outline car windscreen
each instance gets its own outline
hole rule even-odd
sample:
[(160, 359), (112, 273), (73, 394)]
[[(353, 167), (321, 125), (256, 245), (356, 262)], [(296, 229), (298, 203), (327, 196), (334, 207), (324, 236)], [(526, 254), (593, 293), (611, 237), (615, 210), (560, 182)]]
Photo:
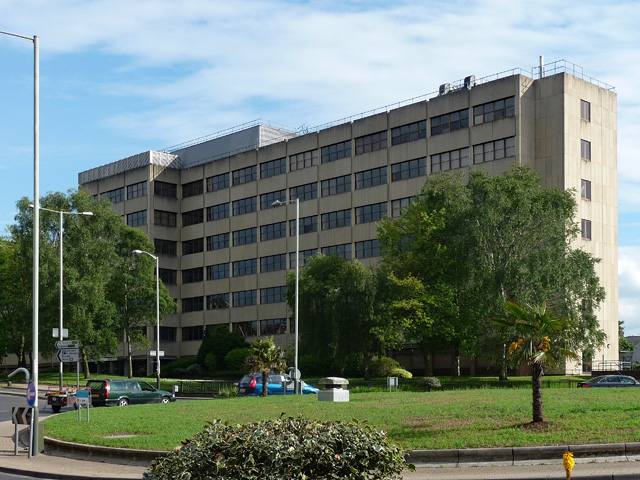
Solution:
[(243, 377), (240, 382), (241, 383), (245, 384), (246, 383), (250, 383), (252, 381), (253, 377), (247, 375)]

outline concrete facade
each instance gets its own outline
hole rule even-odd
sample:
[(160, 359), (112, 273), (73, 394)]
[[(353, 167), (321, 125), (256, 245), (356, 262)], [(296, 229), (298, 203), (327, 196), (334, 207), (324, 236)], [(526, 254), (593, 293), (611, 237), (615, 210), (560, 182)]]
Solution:
[[(348, 258), (357, 258), (366, 265), (378, 262), (375, 221), (382, 215), (397, 216), (400, 206), (419, 191), (428, 176), (444, 170), (467, 170), (482, 168), (497, 176), (516, 163), (531, 165), (543, 178), (544, 186), (576, 190), (578, 219), (584, 230), (575, 245), (602, 259), (596, 268), (607, 296), (597, 316), (607, 336), (607, 346), (596, 354), (596, 359), (618, 360), (617, 207), (616, 95), (611, 87), (564, 72), (535, 79), (521, 73), (458, 86), (441, 95), (301, 135), (271, 132), (266, 141), (225, 154), (212, 155), (203, 143), (168, 152), (147, 152), (115, 163), (120, 167), (101, 167), (79, 174), (79, 184), (95, 195), (109, 195), (118, 200), (113, 207), (129, 223), (142, 229), (156, 245), (163, 281), (179, 305), (178, 313), (164, 317), (161, 340), (166, 360), (197, 354), (203, 327), (224, 324), (248, 337), (273, 334), (281, 345), (293, 341), (292, 320), (283, 297), (286, 273), (295, 270), (295, 232), (289, 224), (295, 220), (295, 205), (272, 209), (273, 201), (300, 198), (300, 249), (304, 256), (337, 248)], [(143, 156), (143, 164), (131, 161)], [(147, 351), (137, 353), (145, 359)]]

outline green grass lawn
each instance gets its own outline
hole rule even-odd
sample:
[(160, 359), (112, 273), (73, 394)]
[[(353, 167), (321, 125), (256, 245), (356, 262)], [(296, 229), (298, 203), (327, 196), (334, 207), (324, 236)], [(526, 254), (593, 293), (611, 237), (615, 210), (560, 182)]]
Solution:
[[(83, 421), (79, 424), (77, 411), (71, 411), (49, 418), (45, 423), (45, 435), (74, 442), (119, 447), (160, 450), (170, 450), (200, 431), (206, 422), (219, 419), (235, 423), (244, 423), (278, 417), (282, 414), (293, 416), (301, 414), (310, 419), (319, 420), (365, 421), (387, 432), (391, 439), (410, 449), (433, 449), (627, 442), (640, 442), (640, 388), (594, 389), (563, 389), (544, 390), (545, 417), (549, 424), (543, 428), (531, 428), (531, 391), (527, 389), (498, 390), (494, 389), (469, 390), (423, 393), (352, 393), (350, 403), (318, 402), (316, 395), (260, 398), (256, 397), (234, 398), (112, 408), (91, 408), (89, 424), (83, 411)], [(119, 435), (136, 435), (118, 439)]]

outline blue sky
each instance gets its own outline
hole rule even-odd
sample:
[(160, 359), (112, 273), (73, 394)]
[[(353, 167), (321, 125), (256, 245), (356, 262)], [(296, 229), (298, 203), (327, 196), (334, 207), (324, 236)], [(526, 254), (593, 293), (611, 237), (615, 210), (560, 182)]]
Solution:
[[(640, 28), (640, 2), (487, 0), (438, 2), (420, 1), (248, 1), (186, 0), (0, 0), (0, 30), (40, 38), (41, 149), (40, 192), (63, 191), (77, 187), (77, 173), (150, 149), (158, 150), (261, 118), (296, 129), (304, 125), (312, 127), (432, 92), (442, 83), (456, 81), (470, 74), (481, 77), (518, 67), (530, 72), (543, 54), (546, 62), (565, 60), (581, 66), (585, 74), (614, 86), (618, 97), (618, 129), (620, 284), (620, 319), (625, 322), (627, 335), (640, 335), (640, 170), (634, 165), (640, 146)], [(0, 34), (0, 225), (12, 224), (17, 199), (33, 195), (32, 110), (33, 48), (30, 42)]]

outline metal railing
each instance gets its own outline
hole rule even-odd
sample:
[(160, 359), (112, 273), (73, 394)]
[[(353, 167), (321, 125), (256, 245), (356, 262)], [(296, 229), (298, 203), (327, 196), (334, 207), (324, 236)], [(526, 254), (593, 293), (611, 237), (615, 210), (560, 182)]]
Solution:
[(632, 370), (632, 363), (627, 361), (605, 360), (600, 361), (592, 361), (592, 371), (615, 371)]

